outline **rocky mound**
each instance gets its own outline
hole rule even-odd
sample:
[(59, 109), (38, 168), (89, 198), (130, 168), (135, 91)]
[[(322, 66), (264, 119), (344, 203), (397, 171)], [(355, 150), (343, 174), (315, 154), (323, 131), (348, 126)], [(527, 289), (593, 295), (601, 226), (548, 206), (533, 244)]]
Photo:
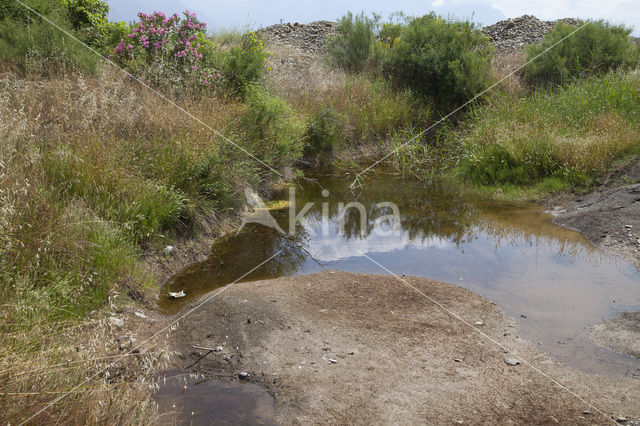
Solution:
[(321, 53), (328, 36), (334, 34), (337, 23), (328, 21), (316, 21), (308, 24), (291, 23), (277, 24), (261, 29), (260, 33), (264, 39), (269, 44), (275, 44), (295, 47), (311, 53)]
[[(495, 54), (502, 55), (520, 52), (524, 46), (541, 41), (545, 34), (550, 31), (560, 22), (572, 25), (578, 25), (578, 19), (568, 18), (552, 21), (542, 21), (531, 15), (524, 15), (519, 17), (501, 21), (483, 28), (482, 31), (488, 36), (495, 47)], [(312, 54), (321, 52), (328, 36), (335, 34), (337, 23), (328, 21), (316, 21), (308, 24), (290, 23), (277, 24), (261, 29), (260, 33), (268, 44), (291, 46)]]
[(525, 45), (540, 42), (546, 33), (550, 32), (560, 22), (571, 25), (578, 25), (578, 19), (568, 18), (552, 21), (542, 21), (531, 15), (524, 15), (520, 17), (497, 22), (497, 23), (483, 28), (482, 31), (488, 36), (495, 47), (495, 53), (501, 55), (520, 52)]

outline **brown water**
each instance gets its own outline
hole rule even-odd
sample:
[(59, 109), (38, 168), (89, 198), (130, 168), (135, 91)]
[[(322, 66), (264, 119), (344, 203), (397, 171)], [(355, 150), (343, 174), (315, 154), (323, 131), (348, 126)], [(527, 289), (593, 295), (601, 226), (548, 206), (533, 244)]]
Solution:
[(162, 415), (157, 424), (220, 425), (232, 424), (237, 425), (274, 425), (273, 398), (262, 388), (254, 384), (246, 383), (216, 381), (192, 375), (174, 373), (168, 373), (158, 381), (159, 387), (154, 396), (155, 401), (159, 406), (159, 411)]
[[(221, 240), (214, 246), (209, 261), (188, 267), (168, 282), (167, 289), (173, 291), (184, 290), (188, 297), (178, 299), (160, 298), (159, 305), (165, 313), (174, 313), (194, 299), (216, 288), (232, 282), (280, 250), (279, 255), (241, 281), (249, 281), (317, 272), (323, 269), (382, 274), (388, 273), (365, 257), (364, 253), (396, 274), (425, 277), (457, 284), (473, 291), (494, 302), (519, 323), (519, 334), (570, 366), (589, 373), (622, 376), (640, 371), (640, 360), (618, 354), (593, 344), (588, 337), (588, 327), (597, 324), (621, 311), (640, 309), (640, 275), (635, 268), (621, 259), (597, 250), (582, 234), (553, 225), (551, 217), (536, 205), (495, 200), (460, 194), (451, 189), (393, 177), (378, 177), (367, 180), (359, 191), (348, 190), (349, 178), (325, 175), (316, 177), (317, 183), (306, 180), (296, 183), (296, 213), (308, 202), (315, 203), (306, 216), (307, 229), (299, 225), (293, 238), (285, 238), (270, 228), (256, 224), (248, 224), (237, 234)], [(399, 233), (382, 237), (375, 231), (390, 228), (388, 223), (376, 223), (375, 219), (389, 212), (376, 208), (375, 204), (388, 201), (397, 203), (402, 218)], [(362, 233), (358, 211), (351, 208), (345, 218), (343, 234), (339, 233), (338, 202), (360, 201), (366, 208), (367, 220)], [(287, 202), (290, 191), (286, 188), (274, 198), (282, 201), (272, 213), (284, 230), (288, 230), (289, 208)], [(320, 193), (324, 189), (330, 192), (326, 198)], [(323, 204), (326, 214), (323, 221)]]

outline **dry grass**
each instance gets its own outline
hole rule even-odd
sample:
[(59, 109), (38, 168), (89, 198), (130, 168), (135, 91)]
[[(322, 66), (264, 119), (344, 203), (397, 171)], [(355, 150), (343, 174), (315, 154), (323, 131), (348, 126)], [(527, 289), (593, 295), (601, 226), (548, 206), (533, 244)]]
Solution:
[(520, 72), (514, 72), (525, 63), (525, 58), (523, 53), (517, 52), (494, 57), (492, 67), (493, 77), (494, 81), (499, 81), (504, 78), (505, 80), (501, 82), (499, 86), (502, 92), (515, 96), (523, 94), (525, 87)]
[[(155, 252), (175, 237), (177, 230), (197, 229), (200, 217), (214, 215), (219, 205), (215, 194), (198, 192), (204, 179), (210, 186), (222, 181), (210, 172), (240, 156), (202, 126), (146, 90), (122, 79), (121, 74), (107, 72), (99, 79), (73, 77), (44, 80), (19, 79), (7, 73), (0, 78), (0, 212), (0, 356), (0, 419), (6, 424), (17, 424), (112, 362), (133, 339), (142, 340), (140, 319), (124, 312), (125, 328), (112, 328), (104, 318), (127, 303), (128, 295), (156, 294), (159, 282), (143, 262), (146, 253)], [(168, 354), (160, 341), (151, 344), (72, 393), (36, 419), (38, 423), (132, 424), (152, 421), (155, 409), (150, 400), (149, 376), (165, 364)], [(235, 120), (245, 106), (213, 99), (202, 99), (187, 105), (188, 109), (218, 131), (233, 132)], [(241, 184), (240, 172), (250, 178), (252, 170), (244, 166), (234, 175), (234, 167), (227, 167), (231, 187)]]
[(268, 48), (275, 56), (270, 59), (272, 70), (268, 76), (271, 91), (284, 99), (297, 111), (310, 116), (316, 115), (320, 110), (330, 107), (345, 118), (343, 137), (352, 145), (370, 141), (385, 141), (396, 131), (428, 123), (431, 115), (430, 108), (419, 102), (407, 92), (397, 92), (392, 90), (387, 83), (381, 80), (371, 80), (363, 75), (355, 75), (327, 65), (321, 57), (306, 54), (295, 48), (275, 45)]
[[(17, 424), (35, 415), (32, 423), (93, 424), (135, 424), (148, 423), (157, 415), (155, 406), (150, 397), (154, 387), (150, 380), (158, 370), (166, 369), (171, 355), (163, 345), (163, 336), (141, 348), (141, 352), (120, 358), (143, 338), (137, 330), (144, 326), (135, 323), (144, 321), (130, 315), (117, 314), (126, 324), (122, 329), (111, 325), (102, 314), (95, 314), (96, 319), (64, 324), (42, 324), (26, 332), (3, 333), (0, 337), (2, 341), (0, 361), (0, 399), (3, 409), (0, 417), (5, 424)], [(40, 414), (36, 413), (62, 396), (64, 397)]]

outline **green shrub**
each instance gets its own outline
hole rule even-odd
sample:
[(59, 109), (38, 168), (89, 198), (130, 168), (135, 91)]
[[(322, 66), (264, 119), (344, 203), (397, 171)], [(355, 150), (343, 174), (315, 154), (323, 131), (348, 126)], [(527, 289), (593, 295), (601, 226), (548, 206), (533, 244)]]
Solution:
[(506, 95), (496, 96), (487, 104), (473, 111), (465, 129), (458, 131), (457, 140), (463, 148), (458, 170), (465, 179), (481, 185), (495, 185), (510, 184), (525, 186), (537, 184), (546, 179), (553, 178), (573, 186), (585, 185), (601, 174), (606, 172), (613, 162), (640, 150), (637, 135), (640, 128), (640, 117), (637, 113), (640, 102), (640, 78), (637, 72), (625, 74), (619, 72), (580, 80), (554, 90), (538, 89), (525, 98), (513, 98)]
[(66, 8), (69, 22), (71, 27), (84, 41), (93, 46), (100, 46), (104, 42), (109, 30), (107, 17), (109, 10), (109, 5), (103, 1), (99, 0), (61, 0), (61, 4)]
[(621, 26), (612, 25), (603, 21), (587, 22), (578, 32), (575, 27), (561, 23), (557, 25), (555, 29), (546, 35), (541, 42), (526, 47), (525, 51), (527, 60), (532, 62), (527, 65), (524, 74), (526, 80), (535, 85), (551, 85), (562, 84), (573, 78), (595, 75), (602, 75), (613, 69), (638, 65), (638, 52), (630, 38), (631, 29)]
[(443, 108), (462, 104), (487, 87), (490, 83), (491, 58), (492, 48), (487, 37), (477, 30), (474, 24), (468, 21), (455, 21), (431, 14), (411, 20), (382, 60), (382, 71), (396, 86), (409, 88), (422, 97), (433, 100), (439, 107)]
[[(4, 19), (0, 24), (0, 59), (4, 66), (23, 74), (30, 73), (48, 76), (57, 75), (78, 71), (94, 74), (98, 71), (100, 58), (90, 51), (84, 46), (64, 33), (54, 26), (29, 12), (23, 15), (18, 9), (10, 13), (4, 13)], [(39, 10), (46, 14), (48, 18), (67, 31), (72, 32), (64, 10), (55, 8), (48, 2), (42, 2)]]
[(349, 12), (339, 20), (335, 35), (329, 38), (326, 49), (337, 65), (348, 70), (355, 71), (359, 71), (363, 69), (370, 55), (371, 44), (375, 39), (375, 29), (377, 25), (376, 17), (370, 18), (361, 13), (356, 16)]
[(269, 52), (265, 50), (263, 42), (257, 33), (251, 31), (241, 37), (241, 42), (239, 46), (233, 46), (228, 50), (211, 55), (214, 64), (222, 72), (226, 89), (233, 94), (238, 96), (244, 98), (251, 85), (261, 80), (264, 76), (265, 64), (266, 59), (269, 55)]
[(328, 160), (339, 147), (341, 140), (341, 135), (344, 124), (344, 119), (331, 107), (326, 107), (310, 118), (305, 135), (305, 142), (304, 155), (308, 157), (314, 158), (321, 162)]
[(303, 152), (304, 138), (304, 123), (294, 116), (293, 112), (285, 101), (268, 93), (261, 86), (251, 85), (246, 90), (246, 101), (247, 107), (241, 119), (244, 134), (249, 146), (248, 151), (260, 158), (264, 158), (266, 163), (277, 169), (286, 167), (299, 158)]

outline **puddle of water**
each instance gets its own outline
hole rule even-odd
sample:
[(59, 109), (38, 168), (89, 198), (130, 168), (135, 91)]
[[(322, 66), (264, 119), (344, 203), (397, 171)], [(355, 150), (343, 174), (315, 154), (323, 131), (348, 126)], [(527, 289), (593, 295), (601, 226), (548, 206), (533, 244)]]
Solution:
[(222, 425), (226, 424), (243, 425), (274, 425), (274, 402), (272, 397), (262, 388), (254, 384), (233, 382), (218, 381), (190, 375), (168, 373), (166, 377), (160, 380), (158, 389), (154, 395), (154, 400), (158, 403), (160, 415), (159, 424), (204, 425)]
[[(216, 288), (231, 282), (280, 250), (284, 251), (244, 279), (248, 281), (317, 272), (324, 269), (363, 273), (386, 274), (383, 270), (361, 254), (366, 254), (395, 273), (429, 278), (457, 284), (473, 291), (498, 304), (508, 314), (518, 319), (520, 334), (565, 363), (586, 372), (611, 375), (625, 375), (640, 368), (640, 360), (613, 353), (590, 342), (587, 328), (621, 311), (640, 309), (640, 273), (631, 265), (594, 247), (582, 234), (556, 226), (539, 206), (464, 196), (449, 189), (397, 178), (378, 177), (367, 180), (363, 189), (353, 192), (348, 189), (349, 179), (335, 176), (317, 176), (318, 183), (303, 181), (296, 184), (296, 213), (308, 202), (315, 203), (307, 214), (307, 229), (298, 226), (295, 238), (285, 238), (269, 228), (256, 224), (247, 224), (239, 234), (227, 237), (214, 245), (209, 261), (190, 266), (168, 282), (168, 291), (185, 291), (187, 297), (175, 300), (162, 296), (158, 304), (165, 313), (175, 313), (188, 302)], [(377, 218), (390, 212), (376, 208), (376, 203), (389, 201), (398, 205), (402, 219), (398, 235), (380, 236), (375, 230)], [(357, 209), (349, 209), (344, 222), (344, 234), (339, 233), (338, 202), (358, 201), (366, 207), (367, 215), (364, 233), (360, 233), (360, 219)], [(282, 228), (288, 230), (289, 211), (286, 203), (280, 201), (281, 208), (271, 211)], [(288, 200), (289, 190), (285, 189), (275, 200)], [(323, 221), (323, 203), (327, 204), (328, 220)], [(329, 191), (327, 198), (320, 195), (323, 188)]]

